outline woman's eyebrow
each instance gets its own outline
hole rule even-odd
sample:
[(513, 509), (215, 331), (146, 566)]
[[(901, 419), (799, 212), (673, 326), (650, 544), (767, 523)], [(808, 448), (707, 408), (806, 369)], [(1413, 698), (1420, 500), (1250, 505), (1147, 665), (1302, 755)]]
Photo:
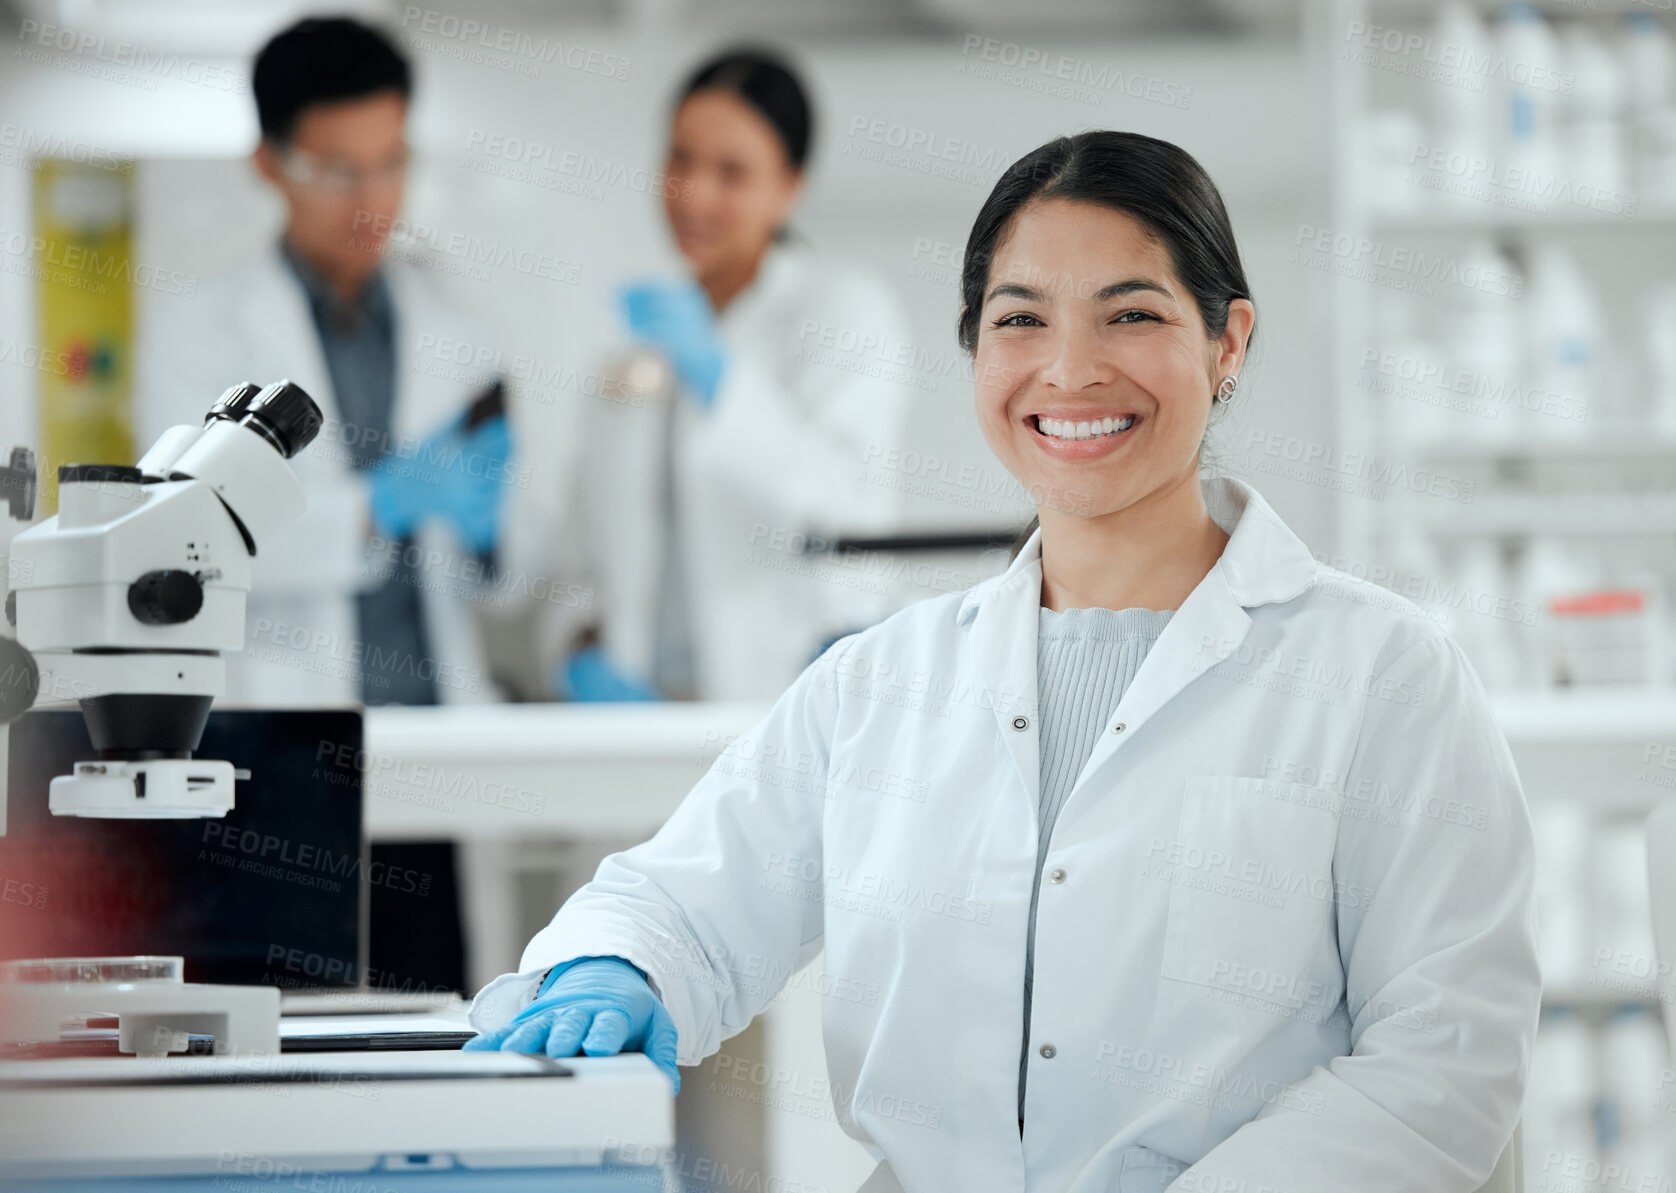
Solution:
[[(1093, 294), (1093, 301), (1103, 302), (1137, 292), (1155, 292), (1166, 297), (1173, 297), (1172, 292), (1161, 283), (1143, 278), (1133, 278), (1109, 284)], [(1002, 297), (1016, 298), (1026, 302), (1045, 303), (1049, 298), (1042, 290), (1016, 283), (1002, 283), (993, 288), (986, 297), (986, 302)]]
[(1047, 296), (1041, 291), (1031, 287), (1015, 283), (1004, 283), (998, 285), (990, 291), (985, 301), (991, 301), (998, 297), (1010, 297), (1019, 299), (1024, 301), (1042, 303), (1047, 301)]
[(1136, 292), (1147, 291), (1155, 292), (1168, 297), (1173, 297), (1169, 289), (1160, 283), (1142, 278), (1134, 278), (1120, 282), (1113, 283), (1099, 290), (1094, 296), (1094, 301), (1105, 301)]

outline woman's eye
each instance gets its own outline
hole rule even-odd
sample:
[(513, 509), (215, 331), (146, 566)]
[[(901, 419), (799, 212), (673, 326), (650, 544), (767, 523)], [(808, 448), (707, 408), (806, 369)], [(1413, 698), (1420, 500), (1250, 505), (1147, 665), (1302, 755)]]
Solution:
[(1112, 322), (1129, 323), (1148, 321), (1158, 321), (1157, 316), (1149, 311), (1136, 309), (1122, 312)]
[(1023, 312), (1018, 312), (995, 320), (990, 326), (999, 327), (1011, 326), (1015, 327), (1030, 326), (1041, 326), (1040, 322), (1034, 315)]

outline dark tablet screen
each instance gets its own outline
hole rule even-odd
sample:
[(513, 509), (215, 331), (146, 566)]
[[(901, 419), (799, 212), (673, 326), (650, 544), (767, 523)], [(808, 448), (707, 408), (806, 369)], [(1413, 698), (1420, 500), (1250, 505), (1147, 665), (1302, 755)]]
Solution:
[(51, 816), (48, 803), (50, 780), (70, 772), (75, 761), (95, 758), (79, 711), (31, 712), (10, 725), (5, 832), (0, 838), (0, 959), (141, 954), (182, 955), (188, 981), (316, 989), (356, 985), (365, 965), (363, 919), (369, 861), (362, 834), (361, 713), (353, 710), (224, 710), (212, 712), (196, 757), (228, 761), (252, 774), (237, 783), (235, 807), (224, 819), (113, 820)]

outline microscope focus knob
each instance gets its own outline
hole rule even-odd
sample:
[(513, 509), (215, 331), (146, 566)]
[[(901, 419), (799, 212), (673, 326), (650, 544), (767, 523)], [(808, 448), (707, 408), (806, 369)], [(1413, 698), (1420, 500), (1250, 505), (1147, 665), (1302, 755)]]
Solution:
[(0, 465), (0, 482), (6, 490), (6, 504), (9, 515), (13, 520), (30, 521), (34, 515), (37, 481), (34, 453), (29, 448), (15, 447), (11, 450), (8, 464)]
[(150, 571), (133, 582), (128, 590), (128, 606), (134, 617), (143, 624), (157, 626), (182, 624), (194, 618), (203, 606), (203, 591), (200, 581), (193, 573), (177, 569)]

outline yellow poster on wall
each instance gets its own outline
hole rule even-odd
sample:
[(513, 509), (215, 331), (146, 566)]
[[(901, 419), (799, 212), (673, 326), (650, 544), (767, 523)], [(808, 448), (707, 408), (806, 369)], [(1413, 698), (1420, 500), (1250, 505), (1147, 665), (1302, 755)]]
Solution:
[(56, 512), (56, 470), (64, 463), (132, 463), (135, 459), (130, 404), (133, 337), (132, 200), (131, 171), (43, 159), (34, 173), (32, 264), (36, 290), (37, 325), (43, 357), (55, 366), (40, 370), (39, 414), (42, 454), (40, 464), (42, 516)]

